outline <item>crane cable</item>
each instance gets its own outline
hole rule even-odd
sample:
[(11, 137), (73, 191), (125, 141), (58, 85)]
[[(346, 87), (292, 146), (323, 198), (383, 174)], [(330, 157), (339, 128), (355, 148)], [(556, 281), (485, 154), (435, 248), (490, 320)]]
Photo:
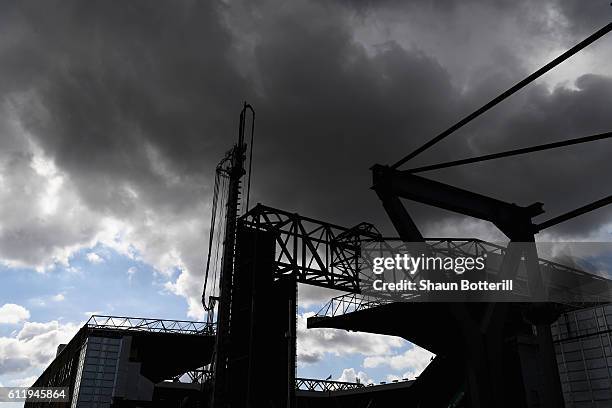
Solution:
[[(232, 150), (230, 150), (218, 164), (215, 171), (215, 182), (213, 192), (213, 200), (209, 236), (208, 251), (202, 295), (202, 304), (206, 312), (215, 307), (207, 303), (206, 294), (211, 267), (211, 259), (214, 259), (212, 267), (213, 272), (212, 281), (212, 292), (208, 299), (217, 296), (218, 289), (217, 284), (217, 277), (219, 269), (219, 262), (222, 255), (221, 246), (223, 229), (221, 224), (225, 218), (226, 208), (229, 172), (225, 165), (229, 163), (231, 167)], [(252, 111), (250, 148), (249, 157), (248, 179), (245, 212), (248, 212), (249, 204), (251, 181), (254, 138), (255, 112), (251, 105), (244, 105)]]
[[(214, 245), (214, 242), (217, 241), (215, 261), (214, 264), (214, 275), (213, 283), (216, 279), (217, 269), (221, 228), (217, 228), (216, 224), (222, 220), (222, 217), (217, 217), (217, 213), (219, 212), (219, 197), (222, 201), (226, 194), (226, 184), (225, 179), (227, 178), (224, 167), (223, 167), (228, 160), (228, 155), (226, 155), (219, 163), (216, 168), (215, 175), (215, 181), (213, 191), (213, 200), (209, 233), (208, 253), (207, 257), (203, 290), (202, 295), (202, 304), (205, 310), (209, 310), (208, 304), (206, 302), (206, 293)], [(217, 231), (218, 238), (215, 241), (215, 231)], [(221, 206), (221, 211), (223, 210), (223, 206)], [(213, 285), (213, 293), (215, 289)]]
[(213, 201), (211, 213), (211, 220), (209, 230), (209, 238), (208, 253), (207, 257), (205, 273), (204, 284), (202, 295), (202, 304), (205, 310), (209, 311), (205, 298), (209, 273), (210, 269), (210, 264), (213, 246), (213, 243), (215, 231), (216, 218), (218, 198), (219, 186), (219, 181), (220, 175), (217, 167), (217, 171), (215, 173), (215, 180), (213, 192)]
[(513, 156), (535, 152), (563, 147), (606, 139), (612, 137), (612, 132), (606, 132), (604, 133), (562, 141), (528, 147), (474, 157), (447, 162), (431, 165), (423, 166), (406, 170), (409, 173), (416, 173), (447, 168), (457, 166), (485, 161)]
[(222, 223), (225, 217), (228, 182), (228, 177), (221, 177), (221, 183), (220, 196), (221, 200), (219, 204), (220, 212), (217, 217), (218, 221), (217, 220), (216, 233), (217, 235), (214, 241), (216, 245), (215, 250), (212, 281), (213, 285), (211, 295), (208, 297), (216, 297), (218, 292), (217, 276), (220, 269), (219, 265), (222, 255), (220, 248), (223, 240), (222, 235), (223, 232)]

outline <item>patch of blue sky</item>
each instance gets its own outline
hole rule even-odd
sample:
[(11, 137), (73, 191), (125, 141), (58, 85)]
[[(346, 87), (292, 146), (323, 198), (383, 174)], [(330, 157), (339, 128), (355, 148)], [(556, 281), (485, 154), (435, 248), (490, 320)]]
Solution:
[[(163, 284), (179, 275), (178, 269), (170, 276), (157, 273), (151, 266), (140, 261), (138, 256), (125, 256), (108, 247), (98, 246), (76, 252), (70, 259), (69, 266), (57, 265), (43, 273), (29, 268), (11, 268), (0, 265), (0, 304), (13, 303), (23, 306), (29, 310), (31, 315), (28, 321), (43, 322), (54, 320), (76, 323), (84, 322), (91, 313), (113, 315), (190, 320), (187, 316), (187, 306), (184, 299), (167, 291)], [(298, 376), (323, 379), (331, 375), (334, 380), (340, 377), (344, 368), (354, 368), (356, 372), (363, 371), (376, 382), (385, 381), (390, 370), (384, 366), (365, 368), (363, 364), (365, 356), (359, 353), (339, 355), (328, 353), (315, 363), (298, 363)], [(0, 336), (13, 337), (22, 327), (24, 323), (0, 325)], [(324, 303), (299, 308), (299, 313), (318, 312)], [(15, 374), (14, 379), (39, 374), (35, 369), (30, 372)], [(393, 349), (398, 354), (411, 347), (410, 342), (400, 348)], [(3, 376), (2, 381), (6, 382), (13, 379), (13, 375)]]
[[(42, 322), (52, 320), (79, 322), (86, 320), (89, 313), (129, 316), (192, 320), (187, 317), (186, 300), (167, 291), (163, 286), (169, 278), (156, 273), (152, 267), (136, 259), (122, 255), (109, 248), (99, 246), (94, 248), (79, 251), (72, 256), (68, 267), (59, 264), (43, 273), (38, 272), (33, 269), (0, 267), (0, 278), (3, 283), (0, 287), (0, 303), (14, 303), (26, 307), (31, 313), (30, 321)], [(96, 254), (100, 259), (95, 258), (87, 254)]]

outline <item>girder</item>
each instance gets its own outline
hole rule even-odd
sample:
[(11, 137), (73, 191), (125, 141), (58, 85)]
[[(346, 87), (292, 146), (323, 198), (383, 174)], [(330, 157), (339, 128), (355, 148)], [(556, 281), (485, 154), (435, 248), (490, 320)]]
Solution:
[(356, 293), (360, 292), (359, 279), (359, 254), (361, 238), (377, 236), (377, 233), (370, 224), (363, 223), (353, 228), (347, 228), (301, 216), (296, 214), (258, 204), (238, 221), (249, 227), (271, 231), (276, 236), (276, 260), (274, 265), (276, 278), (281, 279), (288, 276), (295, 276), (296, 282), (322, 287)]
[[(367, 309), (398, 301), (417, 302), (427, 298), (419, 299), (419, 295), (408, 292), (396, 294), (389, 292), (372, 290), (371, 279), (373, 275), (370, 254), (393, 253), (404, 250), (405, 244), (398, 238), (386, 238), (379, 240), (367, 240), (362, 241), (359, 270), (361, 293), (348, 293), (334, 297), (317, 313), (315, 317), (332, 317)], [(545, 259), (539, 258), (538, 263), (548, 289), (558, 294), (554, 299), (563, 311), (575, 310), (601, 303), (607, 303), (611, 301), (610, 295), (612, 287), (612, 281), (603, 277), (582, 270)], [(484, 272), (488, 279), (494, 279), (503, 273), (502, 262), (509, 250), (505, 246), (476, 239), (452, 238), (425, 238), (424, 244), (431, 255), (439, 257), (485, 257), (488, 261)], [(519, 260), (517, 274), (514, 280), (514, 294), (527, 297), (531, 293), (524, 260)], [(418, 276), (418, 272), (413, 276), (394, 276), (394, 282), (404, 278), (413, 280)]]

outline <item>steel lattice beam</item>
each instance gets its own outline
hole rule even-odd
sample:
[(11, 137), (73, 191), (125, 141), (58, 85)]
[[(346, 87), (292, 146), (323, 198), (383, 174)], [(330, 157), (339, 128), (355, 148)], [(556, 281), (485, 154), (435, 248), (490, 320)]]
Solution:
[(136, 331), (159, 332), (204, 335), (212, 335), (215, 333), (216, 323), (174, 320), (114, 316), (92, 315), (85, 325), (88, 328), (117, 330)]
[(355, 389), (362, 388), (366, 385), (356, 382), (346, 382), (330, 380), (311, 379), (301, 378), (296, 378), (296, 389), (301, 390), (311, 391), (326, 392), (337, 391), (350, 390)]
[(371, 225), (363, 223), (350, 229), (258, 204), (238, 221), (249, 227), (273, 232), (276, 237), (276, 247), (275, 274), (278, 279), (294, 274), (297, 282), (355, 293), (360, 292), (359, 281), (359, 249), (361, 240), (365, 237), (371, 237), (377, 234)]
[[(360, 262), (358, 266), (359, 270), (361, 293), (349, 293), (334, 297), (315, 315), (319, 317), (332, 317), (375, 307), (395, 301), (415, 301), (418, 295), (409, 293), (397, 295), (384, 292), (369, 290), (372, 286), (372, 266), (370, 262), (371, 254), (392, 253), (405, 250), (405, 243), (396, 238), (386, 238), (377, 240), (367, 240), (362, 241)], [(563, 299), (556, 299), (557, 301), (564, 300), (563, 308), (569, 310), (580, 309), (594, 304), (611, 302), (609, 296), (602, 297), (596, 292), (590, 295), (579, 291), (585, 289), (610, 288), (612, 283), (609, 279), (589, 273), (585, 271), (545, 259), (538, 258), (539, 269), (548, 277), (553, 277), (557, 280), (546, 281), (550, 289), (554, 289), (567, 294)], [(496, 258), (500, 261), (505, 257), (508, 249), (504, 246), (475, 239), (449, 238), (425, 238), (425, 244), (429, 253), (434, 256), (443, 257), (484, 257), (490, 259)], [(519, 273), (514, 279), (515, 293), (527, 296), (529, 292), (529, 284), (523, 264), (520, 268), (523, 272)], [(486, 271), (487, 276), (494, 277), (501, 274), (502, 264), (488, 264)], [(395, 281), (402, 279), (414, 280), (418, 273), (413, 276), (396, 276)], [(575, 296), (571, 296), (573, 289), (577, 291)], [(561, 276), (568, 277), (562, 280)]]

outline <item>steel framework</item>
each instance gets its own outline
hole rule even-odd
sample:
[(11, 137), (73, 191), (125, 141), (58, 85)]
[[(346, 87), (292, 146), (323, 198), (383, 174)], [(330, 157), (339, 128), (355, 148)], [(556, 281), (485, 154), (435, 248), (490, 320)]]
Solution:
[(200, 368), (202, 369), (191, 370), (179, 375), (172, 378), (172, 381), (177, 382), (185, 382), (180, 380), (186, 375), (189, 383), (195, 383), (202, 384), (210, 382), (212, 379), (214, 374), (211, 370)]
[(114, 316), (92, 315), (85, 325), (87, 328), (120, 330), (154, 332), (173, 333), (203, 335), (215, 335), (216, 323), (191, 321), (173, 320), (142, 318)]
[[(315, 315), (319, 317), (331, 317), (372, 308), (395, 301), (414, 301), (420, 296), (413, 294), (390, 294), (390, 292), (367, 290), (371, 287), (369, 283), (373, 276), (371, 259), (372, 255), (381, 254), (387, 251), (387, 256), (403, 249), (407, 244), (396, 238), (385, 238), (380, 240), (365, 239), (362, 243), (359, 261), (360, 293), (348, 293), (334, 297)], [(612, 301), (610, 297), (611, 280), (578, 269), (545, 259), (538, 258), (539, 267), (545, 277), (545, 283), (548, 289), (554, 289), (558, 295), (553, 300), (563, 305), (565, 310), (572, 310)], [(426, 248), (430, 254), (440, 257), (484, 257), (488, 259), (496, 257), (500, 262), (487, 264), (486, 275), (492, 279), (501, 273), (501, 261), (505, 257), (508, 250), (505, 246), (476, 239), (448, 238), (426, 238)], [(513, 293), (520, 296), (529, 296), (529, 283), (524, 265), (520, 267), (514, 282), (515, 288)], [(417, 279), (419, 275), (418, 271), (415, 275), (406, 274), (400, 277), (394, 277), (396, 281), (403, 278), (410, 279)], [(570, 277), (561, 281), (560, 276)], [(586, 293), (589, 289), (594, 293)]]
[[(608, 279), (567, 265), (541, 258), (537, 258), (537, 263), (541, 272), (545, 289), (549, 292), (546, 297), (535, 301), (553, 301), (570, 306), (581, 307), (595, 303), (612, 302), (612, 282)], [(425, 238), (425, 251), (431, 255), (438, 257), (484, 257), (490, 261), (497, 260), (497, 262), (488, 262), (485, 272), (489, 279), (499, 278), (503, 272), (502, 260), (506, 257), (511, 244), (519, 248), (540, 245), (532, 243), (510, 243), (508, 247), (499, 244), (487, 242), (477, 239), (453, 238)], [(361, 247), (360, 268), (360, 276), (362, 280), (361, 293), (369, 295), (374, 294), (363, 284), (373, 277), (371, 260), (373, 255), (386, 253), (387, 256), (401, 251), (409, 250), (411, 246), (396, 238), (389, 238), (382, 240), (364, 240)], [(527, 297), (531, 295), (530, 286), (525, 259), (520, 259), (518, 266), (517, 274), (514, 280), (514, 295)], [(403, 272), (401, 278), (408, 279), (414, 279), (420, 275), (418, 271), (414, 276)], [(380, 296), (380, 292), (375, 293)]]
[[(347, 382), (331, 380), (327, 380), (304, 378), (295, 378), (295, 386), (296, 390), (324, 392), (350, 390), (366, 387), (363, 383), (355, 382)], [(171, 379), (176, 382), (181, 382), (181, 379), (186, 375), (189, 383), (195, 383), (202, 384), (210, 382), (213, 378), (213, 374), (210, 370), (202, 369), (189, 371)], [(375, 386), (375, 384), (368, 384), (368, 386)]]
[(296, 214), (258, 204), (238, 221), (249, 227), (270, 231), (276, 235), (276, 248), (275, 273), (278, 279), (291, 275), (295, 276), (297, 282), (355, 293), (360, 292), (359, 279), (359, 254), (361, 241), (365, 238), (370, 238), (379, 235), (371, 224), (362, 223), (351, 229), (301, 216)]
[(296, 389), (301, 390), (310, 391), (325, 392), (336, 391), (349, 390), (361, 388), (365, 387), (365, 385), (361, 383), (355, 382), (345, 382), (330, 380), (307, 379), (305, 378), (296, 378)]
[(381, 297), (375, 297), (353, 293), (349, 293), (334, 297), (327, 302), (315, 315), (315, 317), (332, 317), (377, 307), (391, 302), (392, 301)]

